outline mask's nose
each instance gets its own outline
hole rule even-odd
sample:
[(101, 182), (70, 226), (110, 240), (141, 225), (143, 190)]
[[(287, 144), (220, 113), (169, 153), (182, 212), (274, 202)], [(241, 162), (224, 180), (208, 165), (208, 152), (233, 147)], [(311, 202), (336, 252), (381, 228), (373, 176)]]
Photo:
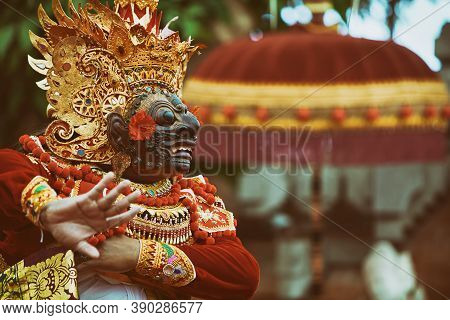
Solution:
[(194, 138), (196, 137), (198, 132), (200, 128), (200, 124), (199, 120), (195, 117), (195, 115), (188, 111), (181, 115), (183, 126), (184, 131), (188, 131), (184, 133), (186, 134), (187, 133), (189, 137)]

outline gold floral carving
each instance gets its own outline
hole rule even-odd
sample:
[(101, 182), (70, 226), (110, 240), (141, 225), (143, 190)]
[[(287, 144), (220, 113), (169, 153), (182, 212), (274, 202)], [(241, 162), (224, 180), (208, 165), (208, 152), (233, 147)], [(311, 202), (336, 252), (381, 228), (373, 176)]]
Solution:
[(119, 6), (125, 7), (126, 5), (133, 4), (137, 5), (140, 10), (144, 10), (143, 9), (148, 7), (152, 11), (156, 9), (158, 5), (159, 1), (160, 0), (115, 0), (115, 5), (121, 5)]
[[(135, 97), (156, 87), (180, 95), (187, 67), (187, 63), (198, 47), (191, 45), (191, 41), (182, 42), (178, 33), (169, 32), (163, 35), (158, 27), (135, 25), (122, 19), (113, 11), (98, 1), (92, 0), (77, 10), (69, 0), (70, 18), (63, 10), (59, 0), (54, 0), (53, 9), (57, 22), (50, 19), (41, 5), (37, 15), (45, 34), (44, 39), (30, 32), (31, 43), (42, 53), (44, 60), (30, 59), (31, 67), (47, 77), (37, 84), (47, 92), (48, 107), (47, 114), (53, 121), (46, 130), (47, 144), (51, 152), (62, 159), (92, 163), (110, 163), (115, 153), (108, 141), (106, 117), (114, 111), (126, 116)], [(157, 6), (157, 0), (127, 0), (119, 3), (134, 3), (140, 7)], [(151, 12), (148, 21), (160, 21), (156, 18), (157, 12)]]
[(77, 272), (75, 268), (74, 255), (72, 251), (55, 255), (43, 261), (31, 266), (25, 266), (23, 261), (11, 267), (0, 275), (0, 300), (61, 300), (78, 299), (77, 278)]

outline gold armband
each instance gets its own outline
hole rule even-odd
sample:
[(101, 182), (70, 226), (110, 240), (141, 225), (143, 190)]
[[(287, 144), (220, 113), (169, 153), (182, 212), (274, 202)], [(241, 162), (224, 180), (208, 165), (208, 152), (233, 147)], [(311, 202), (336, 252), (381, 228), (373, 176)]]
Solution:
[(171, 286), (178, 287), (185, 286), (196, 279), (196, 275), (194, 266), (190, 260), (183, 251), (173, 246), (151, 240), (140, 240), (140, 251), (138, 263), (136, 268), (136, 272), (143, 276), (150, 277), (155, 280)]
[(57, 193), (48, 185), (48, 180), (40, 176), (37, 176), (26, 186), (22, 193), (22, 197), (21, 202), (23, 211), (26, 215), (27, 218), (37, 226), (41, 227), (40, 222), (40, 215), (44, 207), (51, 202), (58, 199)]

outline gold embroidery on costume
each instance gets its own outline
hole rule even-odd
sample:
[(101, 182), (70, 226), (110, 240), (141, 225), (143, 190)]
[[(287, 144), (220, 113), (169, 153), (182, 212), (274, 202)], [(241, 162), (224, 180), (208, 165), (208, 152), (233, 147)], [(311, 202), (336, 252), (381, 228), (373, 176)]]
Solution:
[(49, 203), (53, 201), (58, 199), (57, 193), (48, 185), (48, 179), (44, 178), (40, 176), (37, 176), (26, 186), (22, 193), (21, 201), (22, 209), (28, 219), (33, 222), (36, 226), (40, 226), (39, 220), (42, 209)]
[(159, 268), (161, 257), (161, 250), (158, 250), (158, 243), (155, 241), (140, 241), (140, 252), (137, 266), (136, 267), (136, 271), (141, 274), (147, 276), (153, 275), (153, 270)]
[(172, 183), (170, 179), (166, 179), (150, 184), (140, 184), (132, 182), (131, 182), (130, 186), (135, 190), (140, 190), (142, 195), (143, 194), (151, 197), (164, 195), (165, 194), (169, 193), (172, 187)]
[(196, 274), (194, 266), (184, 252), (176, 247), (170, 245), (149, 240), (141, 240), (141, 249), (137, 266), (136, 271), (143, 276), (150, 277), (167, 285), (178, 287), (185, 286), (195, 280)]
[(9, 267), (8, 265), (1, 254), (0, 255), (0, 273), (1, 273), (8, 269)]
[(78, 299), (77, 278), (77, 273), (74, 262), (74, 255), (72, 251), (55, 255), (43, 261), (31, 266), (25, 266), (24, 261), (22, 261), (0, 274), (0, 300), (61, 300)]
[(190, 217), (188, 209), (180, 203), (174, 206), (168, 206), (160, 208), (153, 208), (142, 205), (138, 205), (141, 209), (140, 213), (129, 224), (127, 235), (132, 238), (147, 240), (149, 239), (159, 241), (170, 244), (180, 244), (187, 243), (192, 237), (190, 226)]

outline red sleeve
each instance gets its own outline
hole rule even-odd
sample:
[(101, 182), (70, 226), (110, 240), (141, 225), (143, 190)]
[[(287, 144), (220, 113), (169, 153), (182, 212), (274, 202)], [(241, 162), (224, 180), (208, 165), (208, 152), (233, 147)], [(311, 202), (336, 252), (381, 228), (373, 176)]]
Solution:
[(258, 286), (259, 282), (259, 266), (255, 259), (243, 246), (239, 239), (219, 238), (215, 245), (201, 245), (183, 246), (179, 247), (189, 258), (195, 267), (196, 273), (196, 279), (187, 286), (178, 288), (179, 292), (203, 299), (248, 299), (252, 297)]
[(13, 150), (5, 149), (0, 150), (0, 253), (11, 266), (32, 253), (40, 247), (40, 231), (27, 219), (22, 211), (21, 200), (22, 192), (29, 183), (37, 176), (42, 176), (46, 178), (47, 174), (41, 165), (32, 163), (28, 157), (21, 153)]

